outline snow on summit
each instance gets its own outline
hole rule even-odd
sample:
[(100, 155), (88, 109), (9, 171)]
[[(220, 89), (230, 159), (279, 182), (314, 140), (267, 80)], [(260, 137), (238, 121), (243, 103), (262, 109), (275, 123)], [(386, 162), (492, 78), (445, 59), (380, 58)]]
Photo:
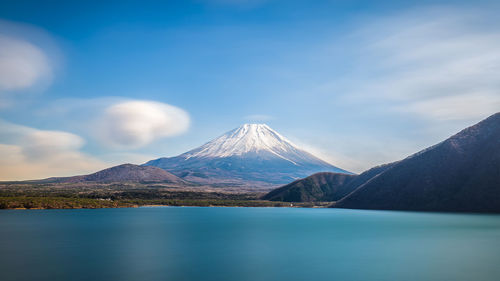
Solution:
[(186, 158), (195, 157), (219, 157), (240, 156), (247, 153), (257, 153), (260, 151), (267, 151), (277, 155), (285, 153), (292, 153), (300, 148), (298, 147), (265, 124), (245, 124), (232, 130), (217, 138), (194, 150), (190, 151), (185, 154)]
[(299, 178), (305, 177), (317, 172), (326, 172), (349, 173), (349, 172), (334, 166), (301, 149), (265, 124), (245, 124), (210, 141), (199, 147), (174, 157), (164, 157), (149, 161), (143, 165), (155, 166), (166, 170), (188, 181), (203, 184), (212, 184), (240, 186), (245, 185), (255, 187), (283, 184)]

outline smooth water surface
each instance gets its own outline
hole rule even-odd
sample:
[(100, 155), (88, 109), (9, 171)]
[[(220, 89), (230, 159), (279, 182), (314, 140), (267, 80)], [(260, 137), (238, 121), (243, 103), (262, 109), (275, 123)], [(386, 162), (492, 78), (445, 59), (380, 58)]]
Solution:
[(158, 208), (75, 210), (0, 210), (0, 280), (184, 280), (361, 280), (398, 280), (455, 280), (500, 280), (500, 215), (472, 215), (320, 209), (276, 208), (223, 208), (166, 207)]

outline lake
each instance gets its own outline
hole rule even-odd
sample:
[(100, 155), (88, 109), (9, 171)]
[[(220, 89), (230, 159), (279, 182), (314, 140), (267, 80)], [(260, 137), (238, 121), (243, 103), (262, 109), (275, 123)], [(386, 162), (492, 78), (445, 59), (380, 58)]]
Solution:
[(328, 209), (274, 208), (153, 207), (149, 208), (78, 210), (0, 210), (0, 280), (136, 280), (140, 281), (155, 280), (336, 280), (398, 280), (454, 280), (500, 280), (500, 215), (446, 214)]

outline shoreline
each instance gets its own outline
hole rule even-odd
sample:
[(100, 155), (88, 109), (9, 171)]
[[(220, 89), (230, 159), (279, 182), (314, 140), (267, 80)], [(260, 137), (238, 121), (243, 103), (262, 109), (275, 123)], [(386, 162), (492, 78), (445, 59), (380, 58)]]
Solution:
[(143, 208), (147, 208), (180, 207), (189, 207), (212, 208), (308, 208), (312, 209), (316, 208), (317, 209), (327, 208), (329, 207), (313, 206), (309, 207), (303, 206), (295, 206), (297, 205), (291, 206), (240, 206), (212, 205), (208, 206), (200, 205), (139, 205), (135, 206), (113, 207), (105, 207), (89, 208), (85, 207), (65, 208), (6, 208), (0, 209), (0, 213), (3, 210), (79, 210), (86, 209), (84, 210), (101, 209), (124, 209)]
[(199, 199), (134, 199), (106, 200), (99, 198), (61, 197), (9, 197), (0, 197), (0, 210), (18, 210), (63, 209), (89, 209), (112, 208), (128, 208), (151, 207), (272, 207), (281, 208), (285, 207), (292, 208), (324, 208), (329, 206), (334, 202), (289, 202), (271, 201), (256, 199), (251, 200), (219, 199), (207, 199), (203, 198)]

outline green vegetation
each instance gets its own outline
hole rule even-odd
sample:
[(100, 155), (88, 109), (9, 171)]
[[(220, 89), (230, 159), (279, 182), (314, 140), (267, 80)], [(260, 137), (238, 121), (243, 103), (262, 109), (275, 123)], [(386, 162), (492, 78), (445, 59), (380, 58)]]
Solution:
[(299, 203), (291, 205), (289, 202), (277, 202), (261, 200), (238, 200), (194, 199), (128, 199), (115, 201), (104, 199), (77, 198), (55, 197), (0, 197), (0, 209), (73, 209), (88, 208), (92, 209), (97, 208), (115, 208), (128, 207), (151, 206), (197, 206), (206, 207), (215, 206), (238, 207), (288, 207), (292, 206), (297, 207), (323, 207), (327, 204)]
[(133, 205), (125, 203), (113, 201), (84, 198), (47, 197), (0, 197), (0, 209), (61, 209), (100, 208), (134, 207)]
[(186, 190), (173, 189), (160, 186), (134, 185), (110, 185), (79, 186), (69, 185), (25, 185), (21, 186), (15, 185), (0, 185), (0, 209), (67, 209), (90, 208), (110, 208), (135, 207), (156, 205), (173, 206), (201, 206), (205, 207), (214, 206), (243, 207), (327, 207), (328, 202), (316, 202), (294, 203), (264, 200), (260, 199), (263, 194), (255, 192), (240, 193), (220, 191)]
[(190, 199), (157, 199), (149, 200), (135, 199), (133, 200), (127, 200), (119, 201), (122, 203), (135, 205), (140, 206), (162, 205), (169, 206), (194, 206), (209, 207), (213, 206), (226, 207), (289, 207), (293, 206), (298, 207), (317, 207), (324, 206), (320, 204), (305, 203), (292, 204), (288, 202), (277, 202), (262, 200), (224, 200)]

